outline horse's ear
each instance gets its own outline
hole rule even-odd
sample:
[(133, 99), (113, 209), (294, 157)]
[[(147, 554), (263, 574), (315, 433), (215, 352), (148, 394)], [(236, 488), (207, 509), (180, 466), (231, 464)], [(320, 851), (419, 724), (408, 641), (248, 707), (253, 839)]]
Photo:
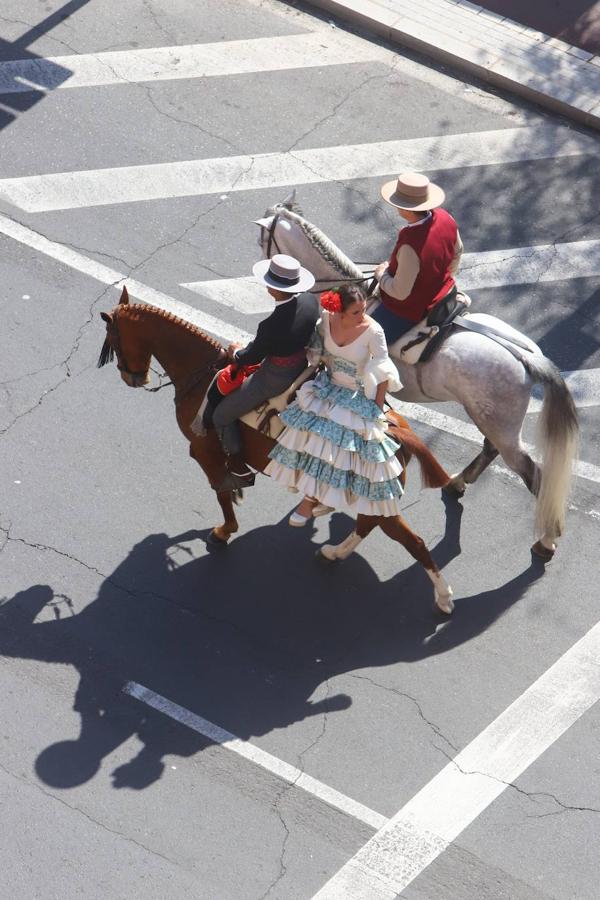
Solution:
[(294, 188), (290, 194), (283, 200), (281, 205), (290, 211), (293, 210), (294, 206), (296, 202), (296, 188)]
[(122, 304), (127, 304), (129, 301), (129, 297), (128, 292), (126, 286), (123, 286), (121, 296), (119, 302), (120, 306)]
[(112, 316), (110, 313), (102, 312), (100, 314), (102, 319), (109, 325), (112, 321)]

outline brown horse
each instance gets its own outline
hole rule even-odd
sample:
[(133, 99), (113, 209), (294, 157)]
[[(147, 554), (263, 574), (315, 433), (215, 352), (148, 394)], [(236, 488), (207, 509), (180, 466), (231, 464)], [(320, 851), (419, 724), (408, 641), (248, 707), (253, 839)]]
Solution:
[[(234, 509), (234, 492), (223, 488), (227, 476), (226, 459), (214, 429), (210, 429), (205, 437), (195, 435), (190, 427), (215, 372), (225, 362), (225, 352), (220, 345), (193, 325), (159, 308), (144, 304), (130, 304), (126, 288), (123, 289), (119, 304), (112, 312), (101, 314), (107, 325), (107, 334), (98, 363), (102, 367), (115, 356), (123, 380), (129, 387), (144, 387), (148, 382), (152, 356), (161, 364), (174, 386), (177, 423), (189, 444), (190, 455), (200, 464), (216, 494), (224, 516), (223, 524), (212, 529), (210, 540), (225, 544), (239, 528)], [(452, 612), (452, 590), (446, 583), (422, 539), (412, 531), (401, 516), (383, 517), (358, 515), (355, 531), (337, 547), (325, 545), (321, 552), (325, 559), (345, 558), (378, 525), (385, 534), (402, 544), (414, 558), (423, 565), (434, 585), (437, 606), (445, 612)], [(427, 487), (443, 487), (450, 477), (404, 419), (392, 411), (388, 415), (390, 433), (401, 445), (398, 457), (403, 467), (401, 482), (405, 484), (406, 466), (413, 454), (419, 460), (423, 485)], [(269, 461), (268, 454), (274, 444), (273, 439), (242, 425), (244, 452), (247, 463), (257, 471), (263, 471)]]

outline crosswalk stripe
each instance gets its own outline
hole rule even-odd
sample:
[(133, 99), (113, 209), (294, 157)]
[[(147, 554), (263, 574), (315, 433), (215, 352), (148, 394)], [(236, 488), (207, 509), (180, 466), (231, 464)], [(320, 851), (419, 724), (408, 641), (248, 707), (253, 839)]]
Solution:
[(467, 291), (484, 288), (517, 284), (527, 284), (596, 276), (600, 275), (600, 240), (586, 240), (582, 241), (533, 246), (493, 251), (464, 254), (459, 275), (460, 286)]
[(256, 283), (254, 279), (250, 277), (229, 278), (185, 283), (179, 285), (225, 307), (233, 309), (245, 315), (267, 313), (272, 311), (273, 302), (266, 291), (264, 285)]
[(393, 175), (400, 169), (423, 171), (500, 164), (596, 153), (598, 145), (593, 138), (564, 129), (558, 132), (552, 125), (536, 126), (402, 140), (307, 149), (278, 153), (270, 153), (27, 176), (0, 180), (0, 199), (29, 212), (39, 212), (180, 197), (239, 191)]
[[(544, 245), (510, 248), (503, 250), (463, 254), (458, 280), (460, 287), (466, 291), (494, 287), (572, 279), (576, 277), (589, 277), (600, 276), (600, 240), (589, 240), (553, 245)], [(229, 279), (221, 279), (184, 283), (180, 286), (243, 314), (260, 314), (272, 310), (271, 302), (262, 285), (256, 284), (251, 276)], [(373, 260), (374, 265), (381, 260)]]
[(34, 90), (46, 91), (118, 84), (234, 75), (300, 68), (329, 66), (387, 59), (391, 53), (369, 42), (342, 40), (334, 31), (200, 44), (106, 52), (45, 58), (12, 60), (0, 63), (0, 93), (5, 94)]
[[(195, 309), (169, 296), (104, 265), (66, 246), (51, 240), (0, 213), (0, 232), (13, 239), (49, 257), (106, 285), (117, 288), (126, 283), (131, 295), (149, 304), (163, 308), (187, 320), (220, 339), (245, 344), (253, 337), (248, 333), (200, 310)], [(473, 425), (418, 404), (409, 404), (406, 413), (407, 417), (480, 445), (482, 436)], [(577, 475), (593, 482), (600, 483), (600, 466), (580, 460), (575, 463), (574, 470)]]
[(0, 213), (0, 233), (5, 235), (49, 257), (106, 285), (120, 289), (125, 283), (131, 296), (148, 304), (168, 311), (192, 323), (202, 330), (222, 340), (245, 344), (251, 340), (252, 335), (245, 331), (177, 300), (95, 260), (84, 255), (60, 243), (53, 241)]

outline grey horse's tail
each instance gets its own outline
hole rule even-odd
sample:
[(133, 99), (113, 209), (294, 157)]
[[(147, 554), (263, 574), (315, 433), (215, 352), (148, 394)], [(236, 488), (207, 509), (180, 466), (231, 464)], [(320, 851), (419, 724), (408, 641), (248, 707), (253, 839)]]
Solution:
[(541, 477), (537, 492), (536, 515), (536, 531), (539, 536), (546, 535), (551, 539), (560, 536), (564, 528), (566, 508), (573, 471), (573, 463), (577, 454), (579, 426), (577, 412), (570, 391), (556, 366), (544, 356), (523, 354), (522, 362), (531, 378), (544, 386), (544, 398), (538, 425), (536, 445), (541, 463)]

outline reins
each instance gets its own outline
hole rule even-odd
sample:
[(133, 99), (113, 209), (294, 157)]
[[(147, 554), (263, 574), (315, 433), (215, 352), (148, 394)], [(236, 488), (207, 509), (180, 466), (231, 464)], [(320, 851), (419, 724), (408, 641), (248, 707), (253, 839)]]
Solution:
[(100, 355), (98, 366), (100, 367), (111, 361), (116, 354), (117, 360), (117, 366), (120, 371), (133, 378), (139, 378), (147, 376), (147, 371), (152, 371), (159, 379), (159, 384), (153, 387), (141, 385), (146, 392), (155, 393), (168, 386), (175, 386), (175, 392), (174, 401), (176, 405), (180, 402), (209, 374), (216, 371), (219, 363), (227, 355), (223, 347), (216, 347), (216, 357), (204, 366), (188, 375), (182, 385), (178, 386), (171, 380), (163, 382), (164, 378), (168, 377), (165, 372), (161, 373), (151, 366), (144, 372), (131, 372), (123, 363), (123, 356), (117, 316), (115, 315), (107, 327), (108, 334)]
[[(372, 281), (367, 291), (367, 297), (370, 297), (374, 290), (377, 283), (372, 274), (368, 274), (361, 277), (342, 276), (338, 279), (316, 279), (315, 284), (327, 284), (334, 280), (339, 282), (361, 284)], [(278, 212), (273, 215), (271, 223), (268, 228), (264, 225), (259, 226), (263, 229), (267, 231), (267, 237), (266, 258), (270, 259), (273, 245), (277, 252), (281, 254), (281, 250), (277, 242), (275, 234), (277, 224), (282, 214)], [(375, 269), (370, 262), (364, 262), (360, 261), (355, 265), (363, 265)]]

